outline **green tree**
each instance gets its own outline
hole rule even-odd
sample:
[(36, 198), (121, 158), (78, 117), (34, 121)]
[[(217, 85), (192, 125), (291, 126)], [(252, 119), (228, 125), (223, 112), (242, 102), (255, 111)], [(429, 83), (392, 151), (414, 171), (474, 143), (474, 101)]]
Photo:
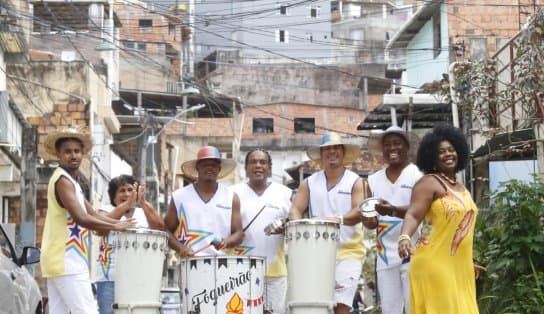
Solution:
[(529, 183), (513, 180), (501, 184), (501, 188), (492, 196), (493, 204), (489, 210), (482, 210), (476, 226), (475, 249), (475, 257), (478, 262), (487, 265), (488, 271), (478, 281), (478, 300), (481, 313), (542, 313), (544, 305), (544, 184), (535, 175), (535, 180)]

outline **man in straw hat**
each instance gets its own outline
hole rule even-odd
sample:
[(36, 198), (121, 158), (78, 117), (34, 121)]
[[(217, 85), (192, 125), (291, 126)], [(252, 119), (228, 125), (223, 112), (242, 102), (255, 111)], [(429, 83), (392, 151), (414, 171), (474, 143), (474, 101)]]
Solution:
[(309, 207), (309, 214), (312, 218), (333, 216), (340, 224), (340, 239), (336, 257), (335, 284), (335, 299), (336, 305), (334, 309), (334, 314), (349, 313), (360, 276), (365, 250), (362, 242), (363, 238), (361, 222), (362, 217), (357, 206), (362, 202), (365, 190), (363, 180), (355, 173), (345, 168), (344, 165), (350, 164), (360, 156), (360, 146), (345, 143), (338, 133), (329, 132), (324, 134), (321, 140), (321, 145), (308, 149), (307, 154), (310, 159), (320, 162), (323, 170), (313, 174), (302, 182), (299, 187), (292, 204), (289, 215), (289, 219), (300, 219), (303, 215), (305, 209)]
[[(401, 127), (391, 126), (383, 132), (375, 134), (369, 139), (372, 153), (377, 154), (382, 154), (387, 167), (380, 170), (369, 176), (368, 180), (370, 191), (373, 197), (378, 197), (379, 201), (375, 208), (379, 215), (364, 223), (367, 228), (374, 229), (379, 225), (377, 236), (377, 259), (376, 263), (378, 290), (382, 306), (382, 314), (396, 314), (409, 313), (410, 308), (409, 303), (410, 298), (408, 277), (409, 261), (399, 258), (397, 240), (399, 236), (403, 218), (411, 199), (412, 188), (422, 175), (417, 166), (410, 162), (409, 155), (410, 149), (417, 145), (417, 136), (406, 133)], [(417, 240), (418, 234), (412, 239)]]
[(219, 150), (212, 146), (206, 146), (198, 149), (197, 158), (183, 163), (182, 168), (183, 173), (190, 178), (196, 179), (196, 182), (174, 191), (164, 220), (167, 228), (170, 233), (169, 246), (181, 256), (204, 255), (213, 255), (224, 254), (222, 249), (231, 248), (241, 243), (243, 235), (240, 211), (240, 201), (237, 195), (216, 180), (224, 177), (234, 170), (236, 164), (232, 159), (222, 159)]
[(78, 313), (97, 313), (97, 305), (92, 293), (88, 267), (88, 228), (106, 232), (110, 230), (122, 231), (134, 225), (133, 219), (121, 222), (99, 215), (85, 199), (81, 188), (77, 180), (78, 172), (83, 156), (90, 151), (92, 143), (89, 135), (71, 127), (63, 130), (50, 134), (46, 137), (44, 145), (47, 153), (58, 158), (59, 166), (55, 170), (49, 182), (47, 195), (48, 201), (48, 207), (43, 234), (42, 242), (41, 265), (42, 276), (47, 278), (47, 286), (49, 302), (49, 313), (53, 314)]

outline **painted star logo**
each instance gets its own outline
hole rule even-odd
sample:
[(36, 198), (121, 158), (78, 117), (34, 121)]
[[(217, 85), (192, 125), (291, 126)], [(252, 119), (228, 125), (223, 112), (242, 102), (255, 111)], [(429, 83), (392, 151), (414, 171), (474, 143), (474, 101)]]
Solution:
[(392, 230), (399, 224), (403, 221), (400, 220), (396, 221), (393, 220), (389, 221), (385, 220), (381, 220), (378, 226), (376, 251), (377, 250), (378, 255), (386, 265), (388, 265), (387, 250), (383, 243), (384, 239), (384, 236), (390, 232)]
[(69, 235), (67, 240), (65, 244), (65, 252), (73, 252), (80, 256), (88, 265), (88, 254), (87, 250), (88, 242), (88, 231), (87, 229), (77, 225), (71, 216), (67, 216), (67, 227), (69, 231)]
[(189, 229), (185, 213), (183, 206), (180, 211), (179, 220), (178, 233), (178, 237), (177, 237), (181, 244), (188, 247), (193, 247), (197, 243), (201, 241), (213, 233), (200, 230)]
[(231, 254), (240, 256), (247, 255), (249, 251), (250, 251), (255, 247), (249, 246), (245, 246), (242, 245), (235, 247), (231, 249), (233, 253)]
[(109, 272), (111, 265), (111, 261), (112, 247), (107, 243), (108, 236), (103, 236), (101, 240), (101, 245), (100, 245), (98, 258), (101, 270), (104, 276), (108, 279), (109, 279)]

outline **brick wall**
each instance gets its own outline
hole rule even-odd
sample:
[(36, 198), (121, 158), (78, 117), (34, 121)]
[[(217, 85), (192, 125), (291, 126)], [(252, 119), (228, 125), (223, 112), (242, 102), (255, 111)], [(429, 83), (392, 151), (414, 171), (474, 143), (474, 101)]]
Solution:
[[(468, 51), (471, 39), (483, 37), (487, 39), (487, 47), (488, 55), (492, 55), (497, 49), (497, 40), (501, 38), (506, 39), (511, 37), (519, 31), (520, 25), (519, 20), (520, 16), (519, 11), (533, 13), (533, 0), (504, 0), (497, 2), (479, 1), (476, 3), (472, 1), (458, 1), (453, 4), (448, 5), (448, 21), (450, 40), (450, 44), (459, 44), (464, 41), (465, 47)], [(529, 14), (521, 14), (521, 23), (523, 24)], [(540, 0), (535, 0), (536, 5), (543, 4), (544, 2)]]
[[(53, 111), (41, 117), (29, 117), (28, 121), (32, 126), (37, 128), (39, 136), (38, 155), (44, 159), (46, 165), (51, 160), (56, 159), (45, 152), (44, 143), (47, 134), (54, 132), (65, 127), (89, 127), (89, 117), (88, 106), (84, 104), (69, 103), (71, 104), (58, 104), (54, 105)], [(36, 200), (36, 242), (39, 247), (41, 242), (46, 213), (47, 213), (47, 181), (39, 182), (37, 187)], [(90, 160), (86, 157), (82, 162), (80, 169), (81, 173), (88, 179), (90, 176)], [(16, 215), (19, 216), (19, 210)]]

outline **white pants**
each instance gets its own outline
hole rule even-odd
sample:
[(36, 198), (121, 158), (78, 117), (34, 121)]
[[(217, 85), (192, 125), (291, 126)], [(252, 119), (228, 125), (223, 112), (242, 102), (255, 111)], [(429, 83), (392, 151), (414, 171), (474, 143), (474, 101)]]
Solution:
[(272, 310), (274, 314), (285, 314), (286, 300), (287, 277), (266, 277), (266, 285), (267, 309)]
[(90, 279), (88, 273), (84, 273), (80, 274), (68, 275), (47, 278), (49, 314), (65, 314), (69, 313), (74, 314), (98, 314), (97, 304), (93, 296)]
[(378, 291), (379, 291), (382, 314), (402, 314), (404, 309), (404, 313), (409, 314), (410, 310), (410, 299), (409, 278), (408, 274), (409, 268), (409, 263), (404, 264), (377, 271)]
[(343, 304), (351, 308), (353, 300), (360, 276), (361, 275), (362, 263), (360, 260), (354, 259), (342, 259), (336, 261), (335, 278), (336, 285), (335, 290), (335, 302)]

